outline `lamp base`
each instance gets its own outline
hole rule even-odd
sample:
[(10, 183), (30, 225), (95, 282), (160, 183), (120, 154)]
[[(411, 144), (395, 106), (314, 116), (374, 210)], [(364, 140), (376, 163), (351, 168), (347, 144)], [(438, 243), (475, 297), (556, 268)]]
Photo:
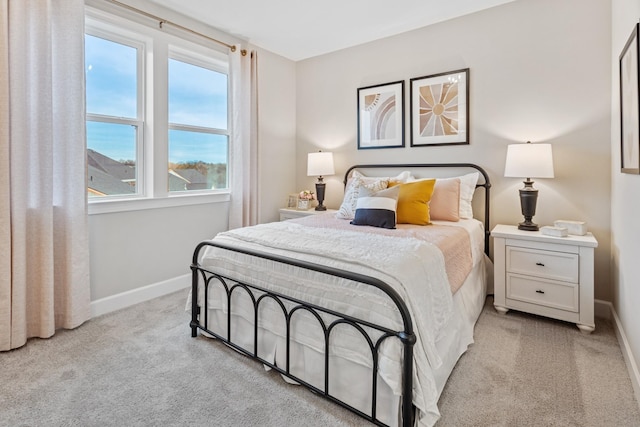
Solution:
[(315, 208), (316, 211), (326, 211), (327, 208), (323, 204), (324, 199), (325, 195), (325, 189), (326, 185), (323, 181), (323, 178), (320, 176), (317, 183), (315, 184), (318, 203), (318, 204)]
[(536, 207), (538, 195), (538, 190), (532, 187), (534, 182), (527, 178), (527, 180), (523, 182), (525, 187), (519, 190), (520, 200), (522, 213), (524, 217), (524, 221), (518, 224), (518, 229), (528, 231), (539, 231), (539, 226), (531, 221), (536, 212)]
[(518, 229), (528, 231), (538, 231), (539, 229), (539, 225), (529, 221), (528, 221), (523, 222), (518, 224)]

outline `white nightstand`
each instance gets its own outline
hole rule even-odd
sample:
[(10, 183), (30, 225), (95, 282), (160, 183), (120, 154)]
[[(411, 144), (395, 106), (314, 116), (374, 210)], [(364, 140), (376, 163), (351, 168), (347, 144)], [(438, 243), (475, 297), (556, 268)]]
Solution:
[(303, 217), (306, 216), (319, 214), (326, 213), (335, 213), (338, 211), (334, 209), (328, 209), (324, 211), (317, 211), (313, 208), (306, 210), (298, 210), (294, 208), (279, 208), (280, 217), (280, 221)]
[(581, 236), (556, 237), (544, 235), (539, 232), (518, 230), (517, 226), (497, 225), (491, 232), (494, 242), (494, 305), (497, 311), (503, 314), (512, 309), (575, 323), (582, 332), (589, 333), (595, 329), (594, 316), (594, 251), (598, 243), (591, 233)]

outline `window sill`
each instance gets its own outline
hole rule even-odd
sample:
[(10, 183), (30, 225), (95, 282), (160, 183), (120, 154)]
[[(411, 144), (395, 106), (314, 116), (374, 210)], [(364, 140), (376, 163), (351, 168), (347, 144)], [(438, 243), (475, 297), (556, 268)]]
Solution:
[(225, 193), (205, 194), (193, 194), (172, 196), (164, 198), (153, 198), (118, 200), (93, 200), (88, 203), (88, 214), (92, 215), (151, 209), (155, 209), (202, 204), (230, 202), (230, 193), (226, 192)]

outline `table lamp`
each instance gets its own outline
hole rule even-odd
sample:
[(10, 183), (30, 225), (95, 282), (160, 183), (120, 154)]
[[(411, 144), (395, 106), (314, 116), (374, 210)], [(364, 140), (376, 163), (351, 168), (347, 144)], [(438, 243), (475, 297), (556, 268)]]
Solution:
[(334, 169), (333, 154), (330, 152), (320, 152), (308, 153), (307, 176), (317, 176), (318, 180), (315, 185), (318, 204), (315, 209), (317, 211), (324, 211), (327, 209), (323, 204), (325, 193), (325, 189), (326, 185), (323, 181), (323, 176), (332, 175), (335, 173)]
[(531, 221), (535, 214), (538, 195), (538, 190), (533, 188), (533, 182), (531, 178), (554, 178), (552, 150), (551, 144), (546, 143), (538, 144), (533, 144), (529, 141), (525, 144), (512, 144), (507, 146), (507, 152), (504, 177), (513, 177), (526, 178), (523, 188), (519, 190), (521, 207), (522, 213), (524, 217), (524, 222), (519, 223), (518, 230), (537, 231), (539, 226)]

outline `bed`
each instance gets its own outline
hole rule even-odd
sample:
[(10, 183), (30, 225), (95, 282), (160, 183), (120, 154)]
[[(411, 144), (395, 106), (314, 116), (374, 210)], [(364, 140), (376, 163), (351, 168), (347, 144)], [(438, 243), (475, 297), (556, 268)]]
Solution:
[[(281, 373), (286, 381), (299, 384), (378, 425), (433, 426), (439, 417), (437, 401), (455, 364), (473, 341), (473, 328), (485, 301), (490, 263), (488, 256), (490, 178), (482, 168), (473, 164), (354, 165), (345, 174), (345, 198), (337, 214), (319, 214), (288, 221), (265, 224), (227, 231), (197, 245), (192, 260), (192, 287), (187, 305), (192, 315), (190, 326), (194, 337), (201, 332)], [(392, 228), (387, 222), (391, 202), (395, 202)], [(428, 225), (418, 224), (423, 219), (426, 200)]]

